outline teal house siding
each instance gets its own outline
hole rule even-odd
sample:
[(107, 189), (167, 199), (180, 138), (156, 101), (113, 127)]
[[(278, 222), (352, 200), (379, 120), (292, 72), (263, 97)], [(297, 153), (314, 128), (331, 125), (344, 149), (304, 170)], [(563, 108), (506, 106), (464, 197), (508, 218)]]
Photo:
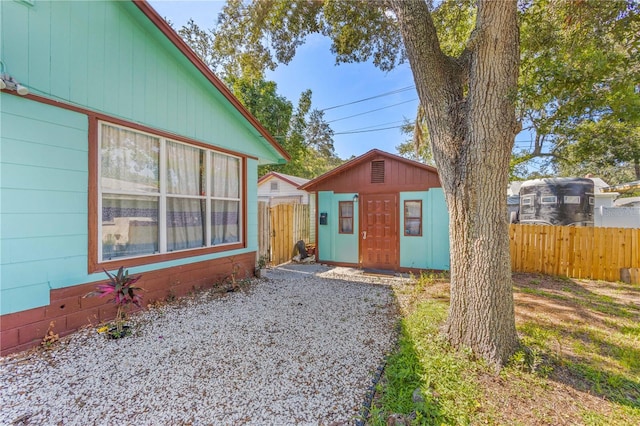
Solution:
[(414, 192), (400, 192), (400, 227), (402, 232), (404, 222), (404, 200), (422, 200), (422, 236), (406, 236), (400, 231), (400, 264), (401, 268), (421, 269), (450, 270), (449, 255), (449, 226), (448, 213), (442, 188), (433, 188), (428, 191)]
[(97, 217), (97, 160), (99, 155), (97, 129), (101, 121), (198, 145), (239, 157), (244, 165), (241, 189), (240, 242), (229, 248), (173, 253), (155, 260), (151, 254), (143, 262), (129, 257), (127, 267), (132, 274), (144, 274), (151, 295), (184, 294), (196, 287), (211, 286), (214, 280), (224, 280), (239, 263), (245, 275), (253, 272), (258, 242), (257, 195), (257, 165), (285, 163), (289, 156), (148, 4), (129, 1), (8, 1), (0, 1), (0, 71), (28, 88), (28, 95), (19, 95), (11, 86), (0, 92), (0, 302), (2, 354), (13, 348), (22, 348), (42, 338), (50, 320), (54, 318), (62, 335), (87, 323), (89, 317), (105, 321), (115, 313), (84, 301), (80, 297), (105, 277), (96, 254), (90, 248), (100, 237), (91, 231)]
[(259, 158), (261, 163), (276, 163), (284, 161), (281, 156), (269, 143), (255, 144), (255, 137), (263, 138), (186, 57), (131, 1), (37, 1), (32, 5), (15, 1), (0, 1), (2, 32), (2, 61), (6, 71), (21, 83), (29, 87), (30, 93), (84, 107), (97, 112), (189, 138)]
[(338, 233), (339, 201), (352, 201), (355, 193), (345, 194), (337, 194), (330, 191), (323, 191), (318, 193), (318, 204), (317, 211), (327, 213), (327, 225), (318, 225), (319, 258), (325, 261), (339, 262), (344, 263), (358, 263), (358, 246), (359, 242), (357, 229), (359, 225), (358, 220), (358, 204), (354, 203), (354, 234), (342, 234)]
[(52, 285), (72, 285), (87, 279), (87, 202), (88, 180), (87, 149), (88, 121), (85, 115), (3, 93), (0, 96), (1, 108), (0, 184), (1, 206), (0, 242), (2, 247), (0, 280), (2, 284), (0, 291), (2, 314), (20, 311), (49, 303), (49, 290)]

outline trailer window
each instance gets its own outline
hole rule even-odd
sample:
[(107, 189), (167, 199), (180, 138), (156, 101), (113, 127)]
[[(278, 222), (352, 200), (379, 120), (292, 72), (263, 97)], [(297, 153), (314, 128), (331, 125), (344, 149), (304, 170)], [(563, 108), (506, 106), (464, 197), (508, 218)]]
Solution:
[(557, 202), (557, 197), (555, 196), (544, 196), (542, 197), (541, 198), (541, 204), (556, 204)]
[(594, 197), (589, 197), (589, 205), (594, 205)]
[(564, 196), (564, 204), (580, 204), (580, 196)]
[(533, 205), (533, 200), (534, 196), (530, 195), (532, 196), (528, 196), (522, 197), (521, 202), (522, 205), (525, 206), (529, 206)]

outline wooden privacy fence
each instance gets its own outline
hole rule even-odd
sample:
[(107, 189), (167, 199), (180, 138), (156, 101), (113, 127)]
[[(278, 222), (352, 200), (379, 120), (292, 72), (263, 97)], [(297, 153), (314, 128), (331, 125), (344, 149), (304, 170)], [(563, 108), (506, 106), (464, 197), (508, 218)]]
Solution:
[(512, 270), (520, 272), (539, 272), (547, 274), (589, 279), (597, 279), (611, 281), (620, 280), (620, 268), (640, 268), (640, 229), (624, 228), (576, 227), (535, 225), (511, 224), (510, 229), (510, 245)]
[(311, 226), (309, 205), (301, 204), (282, 204), (271, 207), (265, 202), (259, 202), (259, 215), (258, 238), (259, 242), (258, 259), (262, 258), (268, 263), (276, 265), (289, 261), (294, 256), (294, 248), (297, 241), (302, 240), (306, 243), (311, 243)]

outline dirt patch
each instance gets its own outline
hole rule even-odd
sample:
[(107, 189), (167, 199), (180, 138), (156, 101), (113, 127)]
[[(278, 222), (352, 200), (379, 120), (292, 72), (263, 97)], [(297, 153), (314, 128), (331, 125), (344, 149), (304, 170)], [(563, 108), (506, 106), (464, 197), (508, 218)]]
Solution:
[(640, 287), (619, 283), (561, 278), (534, 274), (513, 274), (516, 323), (520, 329), (527, 327), (535, 332), (546, 333), (547, 346), (538, 353), (539, 368), (548, 368), (548, 374), (520, 372), (509, 369), (499, 376), (482, 375), (478, 377), (485, 394), (480, 417), (484, 422), (500, 424), (547, 425), (604, 424), (634, 424), (635, 416), (627, 417), (626, 412), (640, 410), (640, 379), (637, 361), (622, 367), (613, 360), (617, 351), (626, 350), (629, 357), (638, 355), (638, 347), (623, 348), (614, 344), (602, 336), (613, 336), (637, 324), (640, 319)]

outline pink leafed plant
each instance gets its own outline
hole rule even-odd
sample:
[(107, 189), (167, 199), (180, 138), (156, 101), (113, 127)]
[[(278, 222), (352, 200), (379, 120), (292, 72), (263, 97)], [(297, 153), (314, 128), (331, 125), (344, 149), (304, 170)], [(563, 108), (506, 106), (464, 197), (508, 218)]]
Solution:
[(85, 295), (84, 297), (91, 297), (95, 296), (102, 297), (109, 297), (111, 302), (116, 304), (118, 308), (115, 322), (116, 328), (114, 336), (122, 337), (123, 330), (123, 326), (127, 316), (126, 311), (132, 304), (141, 307), (142, 297), (138, 292), (144, 290), (134, 285), (141, 277), (141, 275), (135, 276), (130, 276), (124, 267), (120, 267), (116, 275), (114, 275), (103, 269), (109, 278), (109, 281), (97, 285), (95, 290)]

